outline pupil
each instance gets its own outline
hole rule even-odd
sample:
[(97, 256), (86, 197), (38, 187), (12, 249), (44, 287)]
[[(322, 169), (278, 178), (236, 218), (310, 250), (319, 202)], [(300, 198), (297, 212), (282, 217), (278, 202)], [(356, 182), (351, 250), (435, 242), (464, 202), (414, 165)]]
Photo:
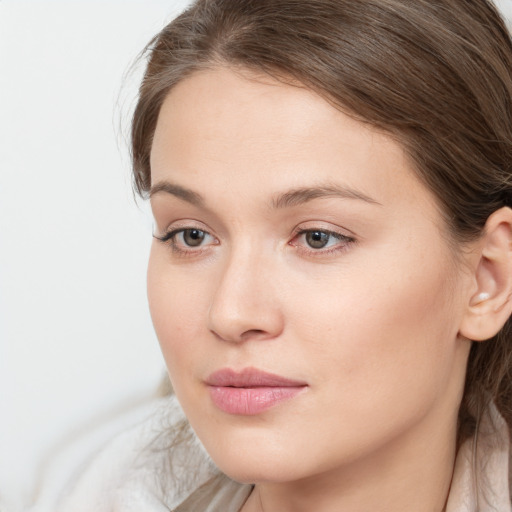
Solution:
[(193, 230), (185, 230), (183, 237), (186, 244), (190, 246), (198, 246), (201, 244), (205, 237), (205, 233), (203, 231), (195, 229), (191, 229)]
[(329, 234), (323, 232), (315, 231), (314, 232), (310, 232), (306, 234), (306, 240), (309, 246), (316, 249), (322, 248), (326, 246), (329, 240)]

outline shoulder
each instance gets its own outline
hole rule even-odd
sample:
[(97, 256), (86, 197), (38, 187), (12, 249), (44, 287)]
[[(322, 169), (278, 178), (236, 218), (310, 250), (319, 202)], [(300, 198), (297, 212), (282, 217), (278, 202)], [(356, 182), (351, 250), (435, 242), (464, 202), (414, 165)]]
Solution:
[(477, 434), (472, 438), (467, 439), (460, 448), (456, 458), (451, 488), (446, 507), (446, 512), (512, 512), (511, 504), (509, 472), (509, 460), (512, 456), (507, 424), (494, 405), (490, 404), (479, 424)]
[(186, 422), (185, 417), (174, 396), (154, 401), (129, 420), (124, 428), (76, 469), (72, 470), (73, 475), (64, 487), (42, 495), (31, 512), (89, 512), (93, 510), (97, 512), (166, 511), (177, 506), (193, 491), (218, 473), (215, 467)]

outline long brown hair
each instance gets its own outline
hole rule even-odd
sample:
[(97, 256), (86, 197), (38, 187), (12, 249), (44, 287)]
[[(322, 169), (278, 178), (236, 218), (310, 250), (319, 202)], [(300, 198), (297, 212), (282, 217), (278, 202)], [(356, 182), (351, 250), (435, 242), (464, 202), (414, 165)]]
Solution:
[[(199, 0), (161, 31), (147, 46), (148, 62), (132, 124), (132, 150), (134, 181), (137, 192), (144, 195), (151, 186), (150, 151), (158, 116), (163, 100), (174, 85), (197, 70), (213, 66), (224, 65), (266, 73), (280, 80), (301, 84), (315, 91), (341, 110), (388, 133), (399, 141), (408, 153), (418, 176), (437, 197), (454, 242), (472, 241), (479, 237), (490, 214), (501, 207), (512, 204), (512, 42), (504, 22), (493, 5), (487, 0)], [(492, 399), (510, 427), (512, 423), (512, 324), (510, 319), (500, 333), (487, 342), (473, 344), (469, 358), (465, 392), (459, 415), (459, 436), (462, 441), (474, 431), (482, 413)]]

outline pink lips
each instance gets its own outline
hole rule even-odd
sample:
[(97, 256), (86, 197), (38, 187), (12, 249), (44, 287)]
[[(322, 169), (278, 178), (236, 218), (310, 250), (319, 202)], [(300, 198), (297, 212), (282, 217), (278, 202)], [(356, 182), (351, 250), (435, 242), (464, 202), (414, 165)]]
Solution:
[(206, 380), (213, 403), (224, 412), (236, 415), (256, 415), (283, 401), (293, 398), (307, 387), (306, 383), (287, 379), (277, 375), (271, 374), (252, 368), (248, 368), (239, 372), (229, 369), (223, 369), (210, 375)]

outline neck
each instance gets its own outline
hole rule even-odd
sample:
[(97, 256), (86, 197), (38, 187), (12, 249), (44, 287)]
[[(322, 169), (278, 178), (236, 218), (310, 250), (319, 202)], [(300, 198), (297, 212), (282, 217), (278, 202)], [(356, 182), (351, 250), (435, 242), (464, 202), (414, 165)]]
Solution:
[(377, 453), (373, 453), (364, 459), (325, 473), (320, 474), (295, 482), (275, 483), (262, 482), (256, 484), (253, 492), (241, 512), (305, 512), (313, 510), (317, 512), (365, 512), (369, 510), (378, 510), (382, 512), (440, 512), (444, 510), (453, 472), (456, 444), (456, 421), (452, 420), (440, 428), (439, 424), (433, 430), (431, 425), (422, 425), (405, 437), (391, 441)]

